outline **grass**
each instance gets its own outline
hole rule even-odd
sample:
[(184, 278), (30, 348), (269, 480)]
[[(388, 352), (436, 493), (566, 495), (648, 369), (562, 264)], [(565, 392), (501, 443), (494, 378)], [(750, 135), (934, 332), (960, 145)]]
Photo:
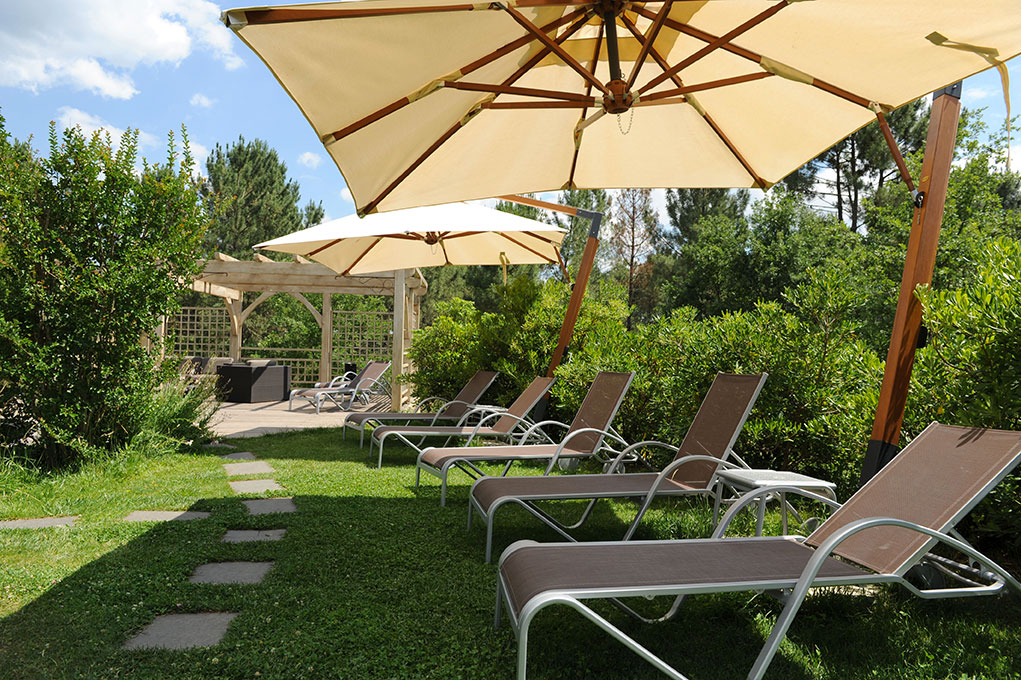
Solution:
[[(516, 643), (508, 626), (492, 629), (496, 567), (482, 563), (484, 529), (478, 521), (471, 533), (465, 531), (467, 483), (456, 477), (446, 508), (438, 507), (438, 486), (431, 477), (415, 492), (412, 454), (395, 446), (379, 471), (353, 440), (343, 444), (336, 429), (246, 439), (243, 446), (277, 469), (273, 476), (295, 499), (297, 514), (248, 516), (230, 491), (216, 449), (94, 467), (77, 474), (40, 478), (8, 474), (0, 488), (0, 519), (58, 514), (81, 515), (74, 528), (0, 531), (0, 678), (505, 678), (513, 675)], [(770, 678), (1020, 678), (1021, 602), (1015, 597), (920, 601), (896, 589), (883, 589), (874, 597), (819, 593), (806, 602), (770, 672)], [(766, 596), (722, 595), (689, 599), (678, 622), (642, 627), (600, 603), (596, 609), (695, 679), (744, 678), (780, 608)], [(662, 677), (572, 610), (553, 606), (532, 625), (530, 678), (655, 678)], [(122, 643), (162, 613), (239, 611), (220, 646), (185, 652), (120, 650)], [(254, 586), (191, 584), (187, 578), (200, 563), (234, 560), (275, 561), (264, 583)], [(647, 535), (707, 535), (711, 506), (697, 501), (662, 506), (650, 518)], [(518, 538), (557, 539), (523, 512), (510, 508), (497, 526), (496, 551)], [(120, 521), (128, 512), (145, 509), (192, 509), (212, 511), (211, 519), (188, 522), (133, 524)], [(613, 537), (622, 533), (632, 505), (602, 505), (588, 525), (585, 538)], [(287, 528), (283, 542), (222, 544), (225, 530)]]

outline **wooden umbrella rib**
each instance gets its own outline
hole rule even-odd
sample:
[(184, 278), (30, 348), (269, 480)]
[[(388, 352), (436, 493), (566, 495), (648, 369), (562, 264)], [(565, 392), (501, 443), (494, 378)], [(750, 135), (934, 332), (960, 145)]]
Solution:
[(327, 249), (333, 247), (345, 239), (341, 238), (338, 238), (331, 241), (325, 245), (318, 248), (314, 250), (307, 254), (308, 257), (312, 257)]
[[(588, 69), (595, 73), (595, 68), (599, 61), (599, 51), (602, 46), (602, 36), (605, 29), (604, 23), (600, 23), (599, 28), (599, 34), (595, 40), (595, 48), (592, 52), (592, 64)], [(581, 146), (580, 141), (576, 138), (574, 154), (571, 158), (571, 171), (568, 175), (568, 187), (574, 187), (574, 176), (575, 172), (578, 167), (578, 155), (581, 150)], [(592, 85), (590, 82), (585, 89), (585, 94), (591, 96), (592, 94)], [(581, 123), (585, 118), (585, 114), (588, 110), (587, 106), (581, 110)], [(575, 135), (580, 134), (576, 132)]]
[(652, 102), (661, 99), (676, 97), (690, 93), (709, 90), (754, 81), (774, 76), (768, 72), (756, 72), (749, 74), (684, 86), (674, 89), (651, 93), (642, 97), (641, 102)]
[(446, 81), (445, 86), (453, 89), (530, 97), (536, 97), (577, 102), (592, 103), (592, 98), (579, 93), (530, 88), (524, 88), (505, 85), (496, 85), (484, 83)]
[[(871, 100), (827, 82), (813, 77), (812, 86), (844, 99), (850, 102), (866, 108), (871, 108)], [(711, 43), (719, 39), (718, 37), (689, 25), (672, 19), (668, 19), (664, 22), (667, 27), (707, 43)], [(720, 46), (721, 49), (761, 65), (764, 55), (728, 42)], [(633, 6), (629, 9), (637, 14), (646, 18), (653, 20), (657, 14), (642, 7)]]
[[(703, 118), (720, 140), (759, 186), (765, 190), (767, 184), (754, 170), (748, 162), (715, 121), (708, 113), (702, 113)], [(650, 54), (660, 67), (665, 71), (669, 68), (666, 60), (655, 49), (650, 47)], [(626, 15), (622, 15), (626, 26), (639, 38), (640, 32), (637, 27)], [(684, 87), (683, 80), (675, 73), (670, 79), (679, 87)]]
[[(325, 138), (333, 137), (333, 141), (337, 141), (381, 119), (411, 103), (413, 99), (408, 95), (390, 104), (337, 131), (327, 134)], [(463, 67), (459, 71), (462, 77), (536, 40), (534, 35), (529, 34), (508, 43), (479, 59)], [(586, 9), (580, 9), (559, 18), (542, 27), (540, 30), (547, 31), (555, 30), (568, 23), (576, 18), (587, 14)]]
[(379, 236), (354, 260), (351, 265), (349, 265), (341, 275), (345, 276), (349, 275), (352, 269), (384, 238)]
[(578, 208), (549, 202), (527, 196), (513, 195), (503, 195), (495, 198), (506, 201), (519, 204), (558, 212), (572, 216), (577, 216), (578, 212)]
[(591, 102), (587, 103), (568, 101), (530, 101), (528, 102), (484, 102), (481, 108), (492, 110), (530, 110), (569, 109), (581, 109), (591, 106)]
[(504, 232), (495, 232), (500, 236), (510, 241), (521, 248), (541, 258), (549, 263), (556, 263), (553, 259), (526, 245), (513, 238)]
[(789, 0), (781, 0), (779, 2), (736, 27), (722, 36), (715, 39), (662, 74), (651, 80), (638, 90), (639, 95), (655, 87), (673, 75), (678, 73), (739, 36), (758, 25), (789, 5)]
[(610, 95), (609, 89), (591, 73), (557, 43), (514, 8), (510, 6), (504, 6), (505, 10), (515, 21), (545, 44), (566, 64), (574, 70), (583, 78), (597, 88), (606, 95)]
[(550, 238), (543, 236), (539, 233), (531, 231), (526, 231), (521, 233), (523, 233), (537, 240), (542, 241), (549, 244), (556, 245), (556, 241)]
[[(472, 11), (479, 10), (481, 6), (473, 4), (444, 5), (433, 6), (380, 8), (330, 9), (280, 9), (248, 10), (244, 12), (247, 25), (263, 25), (339, 19), (361, 18), (385, 16)], [(496, 9), (491, 6), (484, 9)]]
[[(527, 61), (519, 67), (517, 71), (506, 79), (502, 84), (505, 85), (510, 85), (515, 82), (548, 55), (552, 50), (544, 44), (540, 50)], [(590, 14), (587, 11), (573, 13), (573, 15), (584, 14), (584, 16), (570, 26), (560, 35), (555, 40), (559, 45), (575, 33), (588, 22)]]
[(641, 40), (642, 47), (637, 58), (631, 74), (627, 82), (627, 90), (631, 90), (637, 79), (640, 71), (662, 27), (664, 22), (672, 7), (672, 0), (666, 0), (660, 10), (653, 22), (644, 40)]

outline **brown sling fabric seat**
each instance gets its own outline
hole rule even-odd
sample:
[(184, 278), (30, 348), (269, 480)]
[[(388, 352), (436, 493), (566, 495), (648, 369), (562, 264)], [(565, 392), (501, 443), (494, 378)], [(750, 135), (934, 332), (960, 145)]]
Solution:
[[(588, 599), (607, 599), (637, 618), (642, 618), (616, 598), (659, 595), (678, 596), (667, 615), (659, 620), (672, 619), (687, 594), (789, 589), (785, 605), (747, 678), (761, 679), (811, 587), (896, 582), (921, 597), (938, 598), (995, 594), (1008, 588), (1021, 595), (1021, 582), (951, 532), (954, 526), (1021, 462), (1021, 433), (949, 426), (933, 423), (808, 537), (721, 538), (735, 514), (777, 488), (752, 491), (731, 507), (710, 540), (540, 544), (521, 540), (504, 551), (500, 561), (496, 621), (499, 626), (502, 603), (507, 602), (509, 618), (518, 638), (517, 678), (526, 678), (528, 631), (532, 618), (548, 604), (570, 605), (652, 665), (672, 677), (685, 677), (583, 602)], [(904, 577), (910, 569), (922, 562), (935, 564), (956, 587), (919, 588)], [(956, 559), (928, 552), (939, 542), (964, 557)], [(838, 504), (806, 492), (799, 492), (834, 505)], [(800, 493), (788, 486), (787, 493)]]
[[(372, 441), (378, 442), (379, 454), (377, 467), (381, 467), (384, 442), (387, 437), (394, 436), (421, 453), (422, 448), (410, 441), (409, 437), (420, 437), (419, 445), (428, 437), (445, 436), (449, 440), (465, 437), (467, 445), (477, 438), (492, 438), (510, 440), (527, 430), (528, 415), (535, 406), (550, 389), (556, 379), (545, 377), (536, 377), (505, 411), (492, 412), (482, 416), (477, 424), (470, 426), (460, 424), (452, 426), (424, 425), (411, 425), (381, 426), (374, 429), (372, 433)], [(463, 421), (472, 415), (473, 411), (468, 411), (461, 420)]]
[[(485, 475), (473, 462), (505, 462), (504, 476), (516, 460), (549, 460), (547, 472), (562, 458), (566, 459), (597, 456), (603, 447), (606, 436), (622, 441), (609, 431), (610, 425), (620, 406), (634, 377), (634, 373), (600, 372), (593, 381), (575, 417), (570, 426), (554, 421), (544, 421), (529, 428), (521, 437), (517, 445), (509, 446), (426, 448), (419, 455), (416, 467), (416, 489), (420, 482), (422, 470), (441, 479), (441, 505), (445, 505), (448, 474), (451, 467), (457, 467), (473, 478)], [(561, 443), (533, 444), (525, 443), (538, 434), (549, 440), (540, 428), (554, 424), (568, 430)]]
[[(616, 465), (603, 474), (518, 477), (484, 477), (477, 480), (471, 489), (468, 525), (470, 530), (473, 516), (477, 512), (486, 522), (485, 561), (491, 560), (495, 512), (504, 505), (516, 503), (569, 540), (574, 540), (567, 530), (576, 528), (585, 522), (598, 499), (646, 497), (632, 526), (638, 523), (656, 495), (715, 495), (716, 473), (720, 467), (732, 467), (741, 462), (731, 450), (765, 382), (767, 374), (730, 374), (718, 373), (713, 381), (680, 446), (675, 448), (659, 442), (640, 442), (620, 453), (622, 458), (638, 448), (656, 446), (676, 451), (674, 461), (660, 473), (616, 474)], [(591, 500), (580, 519), (572, 525), (565, 525), (537, 506), (536, 502), (573, 499)]]
[[(367, 425), (377, 426), (387, 423), (407, 424), (416, 422), (425, 424), (446, 423), (457, 423), (473, 408), (477, 406), (479, 400), (500, 374), (495, 371), (478, 371), (450, 401), (438, 396), (428, 397), (418, 404), (417, 411), (413, 413), (387, 412), (368, 412), (349, 415), (345, 421), (344, 437), (349, 427), (360, 432), (360, 446), (364, 444), (364, 436)], [(437, 401), (442, 403), (436, 412), (423, 412), (427, 405)]]

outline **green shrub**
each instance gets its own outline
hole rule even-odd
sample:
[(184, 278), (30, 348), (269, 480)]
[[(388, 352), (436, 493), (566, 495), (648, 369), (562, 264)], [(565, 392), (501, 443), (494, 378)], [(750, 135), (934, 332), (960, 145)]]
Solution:
[(137, 131), (126, 131), (117, 146), (99, 132), (86, 139), (79, 128), (69, 128), (60, 139), (51, 124), (49, 156), (41, 159), (26, 145), (11, 141), (0, 120), (0, 321), (0, 456), (21, 456), (51, 468), (117, 450), (142, 431), (158, 381), (154, 368), (155, 359), (139, 345), (141, 336), (157, 326), (161, 317), (174, 311), (181, 281), (195, 274), (197, 247), (208, 220), (199, 200), (186, 136), (180, 159), (171, 134), (166, 164), (136, 166)]

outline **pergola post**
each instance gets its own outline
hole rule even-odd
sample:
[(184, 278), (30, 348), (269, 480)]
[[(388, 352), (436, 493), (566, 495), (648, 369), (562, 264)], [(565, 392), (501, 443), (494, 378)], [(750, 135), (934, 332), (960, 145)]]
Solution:
[(242, 313), (243, 299), (225, 299), (224, 301), (228, 310), (230, 321), (229, 352), (231, 358), (233, 362), (240, 362), (241, 356), (242, 324), (243, 325)]
[(960, 113), (961, 82), (934, 92), (926, 149), (918, 185), (922, 200), (915, 210), (908, 244), (899, 297), (871, 439), (868, 446), (861, 476), (862, 483), (868, 480), (897, 454), (898, 446), (915, 353), (921, 332), (922, 308), (914, 293), (918, 285), (931, 283), (934, 268)]
[(403, 387), (401, 383), (403, 372), (405, 341), (405, 324), (407, 295), (406, 286), (406, 270), (402, 269), (394, 271), (394, 286), (392, 351), (391, 382), (392, 410), (397, 412), (401, 411), (403, 404)]
[(322, 310), (320, 319), (321, 331), (321, 350), (319, 366), (319, 382), (327, 382), (332, 379), (333, 331), (332, 298), (332, 294), (325, 291), (322, 295)]

